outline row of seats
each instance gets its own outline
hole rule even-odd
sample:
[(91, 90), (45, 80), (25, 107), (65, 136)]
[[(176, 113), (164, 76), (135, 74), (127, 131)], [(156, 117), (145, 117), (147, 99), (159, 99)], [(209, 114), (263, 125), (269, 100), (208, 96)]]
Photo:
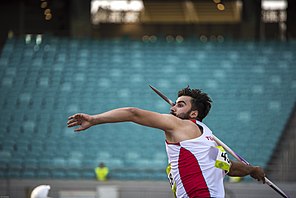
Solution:
[[(95, 176), (94, 169), (86, 169), (88, 168), (80, 169), (60, 169), (41, 169), (37, 171), (36, 170), (28, 169), (18, 170), (20, 169), (10, 169), (5, 172), (0, 172), (0, 178), (13, 178), (36, 179), (87, 179), (94, 180)], [(141, 169), (111, 169), (109, 176), (110, 179), (123, 180), (138, 180), (141, 178), (147, 180), (166, 180), (167, 178), (165, 170)]]

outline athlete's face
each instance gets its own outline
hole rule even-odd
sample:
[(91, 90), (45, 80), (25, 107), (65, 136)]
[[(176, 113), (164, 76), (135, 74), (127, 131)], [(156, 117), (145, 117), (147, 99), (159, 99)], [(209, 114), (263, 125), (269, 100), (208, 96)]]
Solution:
[(181, 119), (192, 119), (196, 118), (197, 114), (197, 111), (192, 111), (191, 108), (192, 108), (191, 101), (191, 97), (189, 96), (182, 96), (178, 98), (174, 106), (172, 108), (171, 106), (170, 112), (171, 114)]

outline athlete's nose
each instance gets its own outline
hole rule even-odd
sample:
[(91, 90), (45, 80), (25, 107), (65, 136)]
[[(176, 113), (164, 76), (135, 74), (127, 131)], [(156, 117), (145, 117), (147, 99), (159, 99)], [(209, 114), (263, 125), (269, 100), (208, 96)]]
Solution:
[(176, 111), (175, 106), (173, 106), (170, 108), (170, 112), (175, 112)]

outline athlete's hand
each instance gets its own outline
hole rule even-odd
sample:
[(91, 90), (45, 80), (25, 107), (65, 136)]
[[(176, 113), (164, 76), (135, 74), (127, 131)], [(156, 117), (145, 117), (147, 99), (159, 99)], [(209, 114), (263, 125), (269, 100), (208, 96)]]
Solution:
[(75, 129), (76, 132), (88, 129), (89, 127), (93, 126), (92, 121), (93, 119), (91, 115), (80, 113), (72, 115), (68, 119), (67, 125), (68, 127), (81, 126)]
[(264, 185), (265, 183), (265, 175), (264, 171), (261, 167), (257, 166), (253, 166), (252, 169), (251, 174), (250, 172), (250, 176), (259, 181), (262, 181)]

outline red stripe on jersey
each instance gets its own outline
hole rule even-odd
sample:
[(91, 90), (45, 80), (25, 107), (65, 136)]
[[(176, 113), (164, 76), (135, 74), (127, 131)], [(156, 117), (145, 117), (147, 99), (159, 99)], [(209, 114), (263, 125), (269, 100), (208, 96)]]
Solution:
[(179, 159), (178, 163), (180, 176), (182, 182), (185, 190), (187, 194), (190, 198), (201, 197), (210, 197), (210, 193), (204, 178), (198, 162), (194, 155), (189, 151), (186, 149), (182, 147), (180, 150)]

